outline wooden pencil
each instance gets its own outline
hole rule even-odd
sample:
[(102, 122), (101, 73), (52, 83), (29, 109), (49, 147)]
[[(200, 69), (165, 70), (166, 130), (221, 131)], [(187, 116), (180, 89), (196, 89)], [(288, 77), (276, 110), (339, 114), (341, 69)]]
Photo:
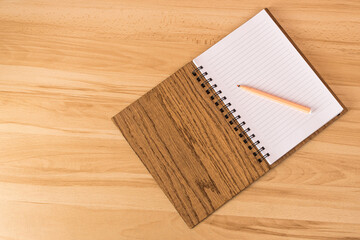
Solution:
[(245, 90), (255, 94), (271, 100), (285, 105), (296, 109), (300, 111), (302, 111), (306, 113), (311, 113), (311, 108), (301, 105), (285, 99), (281, 98), (265, 92), (261, 91), (257, 89), (242, 85), (238, 85), (238, 87)]

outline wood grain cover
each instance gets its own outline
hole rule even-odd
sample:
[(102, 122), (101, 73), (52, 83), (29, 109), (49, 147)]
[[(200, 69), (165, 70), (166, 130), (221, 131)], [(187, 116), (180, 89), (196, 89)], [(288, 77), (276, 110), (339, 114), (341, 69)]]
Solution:
[(190, 62), (135, 102), (113, 117), (113, 121), (119, 128), (130, 145), (142, 161), (189, 227), (193, 227), (268, 171), (269, 167), (266, 161), (259, 163), (242, 139), (219, 110), (220, 106), (216, 107), (214, 103), (217, 99), (212, 101), (191, 72), (196, 68), (194, 64)]

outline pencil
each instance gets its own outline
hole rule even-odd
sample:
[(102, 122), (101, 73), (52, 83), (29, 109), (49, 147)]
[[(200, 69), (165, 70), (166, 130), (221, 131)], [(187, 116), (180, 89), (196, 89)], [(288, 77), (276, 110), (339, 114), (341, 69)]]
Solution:
[(296, 109), (302, 111), (306, 113), (311, 113), (311, 108), (298, 104), (282, 98), (275, 96), (265, 92), (261, 91), (257, 89), (246, 86), (240, 85), (236, 85), (240, 88), (255, 94), (271, 100), (285, 105)]

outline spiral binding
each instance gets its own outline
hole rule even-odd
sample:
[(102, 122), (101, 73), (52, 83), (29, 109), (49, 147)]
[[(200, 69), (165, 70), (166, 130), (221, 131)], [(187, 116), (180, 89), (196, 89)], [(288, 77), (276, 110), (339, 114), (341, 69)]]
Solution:
[(229, 109), (231, 103), (227, 103), (223, 102), (228, 98), (225, 96), (219, 96), (223, 92), (220, 90), (216, 90), (217, 86), (216, 84), (212, 84), (213, 78), (207, 78), (208, 73), (201, 71), (204, 69), (203, 66), (200, 66), (195, 69), (192, 72), (193, 75), (203, 88), (206, 88), (206, 93), (208, 94), (213, 93), (210, 97), (211, 100), (214, 100), (217, 95), (219, 98), (215, 103), (216, 106), (222, 106), (218, 109), (224, 114), (225, 112), (224, 117), (229, 120), (229, 124), (235, 126), (232, 128), (236, 131), (240, 131), (239, 134), (240, 138), (243, 138), (243, 142), (248, 145), (249, 150), (254, 150), (253, 153), (254, 156), (259, 156), (258, 161), (261, 162), (265, 159), (271, 155), (269, 153), (263, 154), (261, 153), (266, 149), (263, 146), (259, 147), (260, 141), (258, 140), (254, 141), (252, 140), (256, 137), (255, 134), (250, 134), (251, 129), (249, 127), (245, 127), (246, 123), (245, 121), (241, 121), (241, 116), (239, 115), (233, 116), (237, 109)]

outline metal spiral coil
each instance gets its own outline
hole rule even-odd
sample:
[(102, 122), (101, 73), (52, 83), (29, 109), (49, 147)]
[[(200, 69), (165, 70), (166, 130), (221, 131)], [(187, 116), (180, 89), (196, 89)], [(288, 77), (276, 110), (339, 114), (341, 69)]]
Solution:
[(255, 134), (250, 134), (251, 129), (249, 127), (245, 128), (246, 122), (244, 121), (238, 121), (242, 117), (239, 115), (235, 116), (232, 114), (236, 112), (236, 109), (229, 109), (231, 103), (227, 103), (223, 102), (228, 98), (225, 96), (219, 96), (222, 92), (221, 90), (217, 90), (217, 84), (210, 84), (214, 80), (211, 78), (206, 78), (209, 72), (202, 72), (204, 66), (200, 66), (192, 71), (192, 75), (195, 76), (197, 81), (200, 82), (201, 87), (203, 88), (207, 87), (205, 91), (208, 94), (213, 93), (210, 97), (211, 100), (214, 100), (217, 95), (219, 98), (215, 103), (216, 106), (222, 106), (218, 109), (223, 113), (224, 113), (224, 117), (229, 120), (229, 124), (232, 125), (236, 123), (234, 130), (239, 131), (239, 137), (244, 138), (243, 141), (245, 144), (249, 144), (249, 151), (254, 149), (253, 156), (259, 156), (258, 161), (261, 162), (265, 159), (271, 155), (268, 153), (262, 154), (266, 147), (256, 147), (260, 144), (260, 140), (252, 141), (256, 137)]

